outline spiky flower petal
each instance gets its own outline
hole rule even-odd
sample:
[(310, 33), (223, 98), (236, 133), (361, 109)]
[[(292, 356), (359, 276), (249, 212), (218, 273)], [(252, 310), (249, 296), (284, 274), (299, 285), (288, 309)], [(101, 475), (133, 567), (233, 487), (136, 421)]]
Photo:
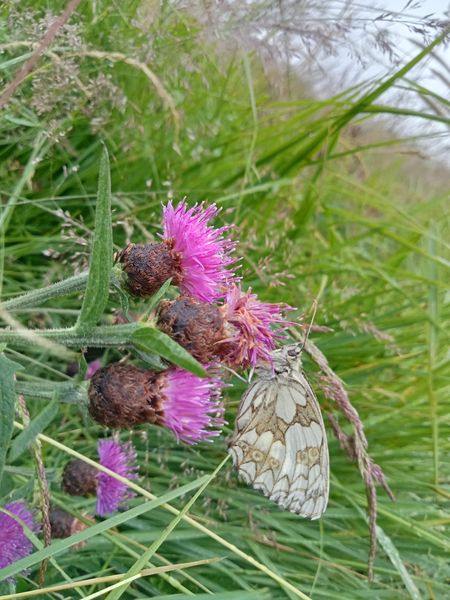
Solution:
[(217, 229), (208, 224), (212, 219), (217, 216), (220, 210), (215, 204), (205, 207), (204, 203), (188, 208), (185, 202), (180, 202), (175, 208), (170, 201), (163, 209), (163, 224), (164, 230), (163, 239), (168, 243), (173, 244), (173, 252), (179, 257), (180, 265), (180, 272), (178, 276), (178, 282), (181, 292), (204, 302), (211, 303), (224, 296), (226, 286), (236, 279), (234, 272), (227, 269), (238, 261), (231, 256), (237, 244), (224, 236), (231, 226), (225, 226)]
[(211, 441), (211, 438), (220, 434), (220, 427), (224, 424), (223, 413), (224, 409), (219, 400), (224, 384), (218, 375), (213, 372), (210, 378), (201, 378), (181, 368), (175, 367), (166, 371), (161, 391), (165, 398), (163, 405), (163, 419), (164, 425), (172, 430), (178, 439), (190, 444), (194, 444), (200, 441)]
[[(33, 544), (25, 535), (23, 525), (11, 516), (3, 512), (0, 512), (0, 570), (23, 558), (32, 552), (33, 548)], [(4, 508), (16, 516), (27, 525), (31, 531), (36, 532), (39, 530), (39, 526), (35, 523), (33, 514), (28, 508), (24, 502), (18, 501), (4, 505)]]
[(276, 348), (278, 340), (286, 338), (285, 329), (292, 324), (283, 317), (283, 312), (295, 310), (285, 303), (265, 303), (260, 301), (256, 295), (250, 292), (243, 292), (238, 286), (234, 285), (229, 288), (226, 298), (226, 304), (221, 308), (228, 325), (233, 326), (228, 328), (231, 333), (228, 339), (224, 340), (220, 356), (229, 366), (254, 367), (260, 361), (271, 362), (271, 352)]
[[(98, 447), (99, 461), (101, 465), (108, 468), (123, 477), (132, 480), (137, 479), (136, 451), (131, 443), (123, 443), (109, 439), (98, 441)], [(98, 482), (96, 511), (98, 515), (103, 516), (115, 512), (120, 508), (124, 507), (127, 501), (134, 496), (125, 483), (118, 480), (104, 472), (98, 471), (97, 476)]]

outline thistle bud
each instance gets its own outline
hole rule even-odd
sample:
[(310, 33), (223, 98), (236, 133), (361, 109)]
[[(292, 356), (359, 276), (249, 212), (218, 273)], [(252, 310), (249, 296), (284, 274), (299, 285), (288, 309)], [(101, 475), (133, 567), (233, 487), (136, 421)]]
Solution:
[(285, 330), (292, 323), (284, 319), (282, 312), (294, 309), (288, 305), (263, 303), (251, 291), (245, 292), (233, 284), (228, 290), (225, 304), (219, 307), (207, 304), (182, 296), (173, 301), (165, 301), (161, 303), (158, 315), (158, 327), (175, 340), (201, 362), (206, 362), (217, 359), (232, 367), (254, 367), (259, 361), (272, 362), (271, 354), (277, 345), (277, 341), (286, 337)]
[(123, 265), (123, 269), (127, 276), (127, 285), (128, 289), (133, 296), (146, 297), (152, 295), (163, 285), (165, 281), (172, 277), (174, 285), (177, 285), (180, 268), (180, 261), (178, 256), (173, 250), (173, 244), (164, 242), (159, 243), (147, 244), (130, 244), (119, 254), (118, 259)]
[[(62, 490), (71, 495), (86, 496), (95, 493), (97, 498), (96, 513), (102, 516), (115, 512), (120, 508), (125, 506), (126, 501), (135, 495), (128, 488), (126, 483), (91, 465), (78, 459), (68, 463), (63, 471)], [(131, 443), (124, 443), (114, 440), (100, 440), (97, 447), (100, 465), (129, 480), (137, 479), (136, 452)], [(56, 514), (58, 527), (63, 528), (63, 517)], [(64, 527), (68, 528), (65, 520), (64, 521)]]

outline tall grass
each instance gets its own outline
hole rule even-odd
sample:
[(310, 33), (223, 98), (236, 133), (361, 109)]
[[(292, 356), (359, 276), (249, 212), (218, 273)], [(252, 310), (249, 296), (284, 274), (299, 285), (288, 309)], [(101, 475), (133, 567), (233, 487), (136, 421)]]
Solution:
[[(102, 141), (110, 151), (115, 248), (155, 238), (160, 229), (160, 204), (168, 198), (215, 201), (223, 207), (222, 222), (235, 223), (243, 261), (242, 277), (264, 300), (289, 302), (306, 315), (320, 290), (316, 322), (333, 330), (312, 337), (344, 383), (363, 420), (372, 457), (382, 467), (397, 498), (395, 503), (379, 493), (378, 550), (373, 583), (367, 581), (368, 532), (364, 486), (355, 465), (346, 458), (330, 432), (331, 492), (329, 508), (321, 521), (309, 522), (281, 510), (238, 481), (229, 463), (222, 465), (238, 402), (246, 384), (236, 379), (227, 394), (227, 427), (221, 439), (194, 447), (178, 446), (170, 435), (151, 426), (122, 435), (137, 445), (142, 477), (128, 511), (87, 529), (88, 542), (81, 550), (69, 550), (70, 539), (44, 550), (36, 538), (36, 553), (28, 558), (30, 573), (19, 578), (15, 594), (36, 591), (40, 559), (51, 558), (41, 598), (93, 598), (100, 589), (107, 598), (117, 597), (104, 589), (139, 569), (156, 569), (120, 587), (127, 598), (213, 597), (218, 600), (297, 597), (357, 599), (449, 598), (448, 484), (449, 420), (449, 229), (447, 169), (417, 159), (418, 141), (391, 139), (386, 113), (401, 119), (410, 115), (411, 106), (384, 106), (382, 93), (404, 83), (413, 62), (377, 80), (320, 100), (303, 93), (288, 99), (278, 98), (255, 54), (224, 53), (204, 40), (193, 17), (168, 3), (152, 11), (153, 4), (82, 3), (76, 15), (2, 113), (0, 156), (2, 208), (2, 300), (71, 275), (87, 267)], [(75, 405), (63, 404), (40, 436), (52, 503), (81, 516), (93, 508), (92, 500), (68, 498), (59, 489), (60, 471), (71, 454), (94, 459), (97, 436), (105, 434)], [(35, 31), (47, 3), (20, 3), (13, 32), (5, 19), (1, 28), (2, 76), (6, 82), (27, 58), (42, 30)], [(66, 360), (43, 348), (26, 351), (7, 346), (5, 355), (26, 368), (17, 374), (18, 381), (68, 381)], [(9, 314), (29, 328), (65, 327), (75, 323), (81, 306), (81, 294), (55, 299), (36, 310), (24, 309)], [(26, 451), (8, 464), (0, 493), (0, 506), (12, 498), (39, 499), (32, 451)], [(424, 123), (438, 119), (447, 127), (446, 99), (434, 96), (434, 110), (415, 111)], [(337, 411), (321, 394), (312, 360), (304, 365), (327, 413)], [(26, 397), (32, 418), (45, 408), (44, 400)], [(113, 293), (104, 318), (106, 323), (120, 299)], [(107, 350), (105, 361), (120, 357), (118, 350)], [(431, 52), (428, 47), (415, 58), (418, 63)], [(59, 591), (45, 590), (61, 583), (67, 587)], [(57, 1), (51, 8), (57, 14), (64, 5)], [(202, 490), (191, 507), (192, 492)], [(420, 96), (425, 90), (407, 83)], [(2, 8), (5, 18), (13, 3)], [(203, 561), (187, 569), (188, 561)]]

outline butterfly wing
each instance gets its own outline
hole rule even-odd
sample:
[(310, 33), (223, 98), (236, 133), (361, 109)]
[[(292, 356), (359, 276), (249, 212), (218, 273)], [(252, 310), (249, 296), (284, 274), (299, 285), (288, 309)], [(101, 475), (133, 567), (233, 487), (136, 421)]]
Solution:
[(325, 510), (328, 501), (329, 479), (329, 460), (326, 436), (319, 405), (312, 390), (300, 369), (291, 369), (278, 375), (268, 374), (255, 380), (243, 396), (237, 413), (235, 434), (229, 450), (239, 474), (249, 485), (259, 490), (283, 508), (312, 519), (320, 517)]

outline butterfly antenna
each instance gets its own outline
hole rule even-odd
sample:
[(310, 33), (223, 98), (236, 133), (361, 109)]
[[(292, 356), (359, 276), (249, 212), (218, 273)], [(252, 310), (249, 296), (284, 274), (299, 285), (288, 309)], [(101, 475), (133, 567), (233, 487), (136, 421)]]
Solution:
[(304, 350), (303, 349), (305, 345), (311, 331), (315, 318), (318, 306), (318, 302), (316, 297), (313, 301), (312, 305), (313, 311), (312, 317), (303, 341), (300, 345), (300, 352)]

